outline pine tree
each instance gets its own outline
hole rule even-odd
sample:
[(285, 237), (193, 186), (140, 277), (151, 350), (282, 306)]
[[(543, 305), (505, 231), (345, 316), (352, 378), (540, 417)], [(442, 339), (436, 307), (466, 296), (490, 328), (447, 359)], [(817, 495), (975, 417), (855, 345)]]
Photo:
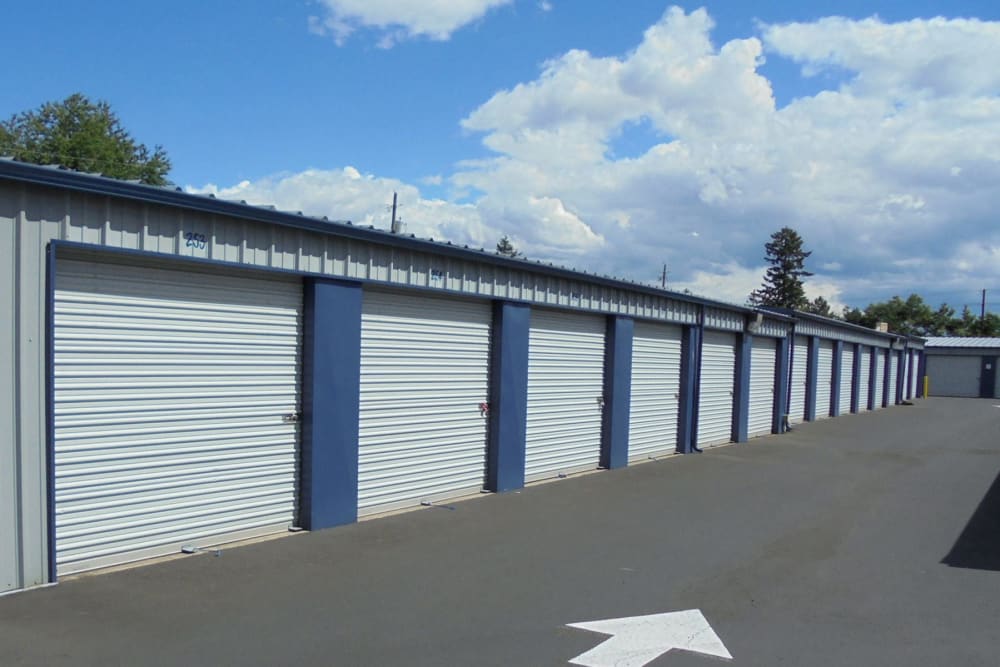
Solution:
[(806, 298), (801, 278), (814, 275), (804, 269), (804, 262), (812, 253), (803, 249), (803, 240), (796, 231), (788, 227), (784, 227), (771, 235), (771, 241), (765, 244), (766, 260), (771, 266), (767, 269), (762, 287), (749, 294), (749, 300), (752, 305), (788, 308), (802, 310), (808, 307), (809, 302)]
[(521, 256), (521, 253), (515, 247), (507, 235), (505, 235), (496, 243), (496, 252), (501, 255), (513, 258)]

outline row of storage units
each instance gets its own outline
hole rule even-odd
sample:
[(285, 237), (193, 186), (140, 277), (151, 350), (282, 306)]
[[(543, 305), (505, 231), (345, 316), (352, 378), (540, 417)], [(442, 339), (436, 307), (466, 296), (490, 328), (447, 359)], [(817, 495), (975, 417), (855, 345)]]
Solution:
[[(212, 274), (94, 261), (60, 259), (56, 278), (54, 344), (54, 406), (56, 558), (63, 574), (176, 551), (179, 542), (216, 542), (282, 530), (297, 524), (303, 300), (300, 280)], [(357, 458), (357, 513), (361, 516), (474, 493), (483, 490), (487, 472), (491, 371), (493, 302), (365, 288), (361, 307)], [(600, 467), (605, 429), (608, 316), (532, 308), (528, 327), (523, 483)], [(637, 320), (632, 331), (628, 383), (627, 459), (632, 462), (672, 454), (683, 448), (679, 435), (683, 385), (684, 331), (680, 326)], [(735, 425), (741, 334), (706, 329), (701, 340), (697, 392), (696, 446), (726, 444), (740, 435)], [(809, 339), (796, 335), (790, 356), (791, 421), (806, 419), (806, 379), (815, 375), (815, 417), (830, 417), (834, 370), (839, 375), (841, 412), (850, 402), (854, 347), (846, 345), (835, 370), (833, 341), (816, 338), (816, 369), (808, 369)], [(776, 402), (781, 376), (781, 338), (748, 335), (746, 438), (778, 432)], [(864, 380), (873, 350), (864, 346), (859, 359)], [(887, 351), (875, 348), (876, 376), (882, 374)], [(881, 407), (883, 382), (875, 382), (872, 400)], [(860, 410), (869, 404), (866, 383), (861, 382)], [(893, 386), (899, 355), (894, 355), (888, 381)]]
[(60, 576), (294, 529), (320, 529), (364, 517), (596, 469), (615, 467), (783, 431), (786, 421), (808, 420), (884, 404), (884, 388), (898, 377), (910, 382), (897, 349), (887, 358), (886, 346), (905, 344), (903, 339), (797, 313), (748, 309), (510, 259), (367, 231), (190, 195), (0, 161), (0, 221), (18, 228), (19, 246), (1, 246), (21, 263), (20, 280), (0, 287), (14, 304), (17, 358), (2, 368), (20, 428), (0, 435), (0, 547), (0, 591), (56, 580)]

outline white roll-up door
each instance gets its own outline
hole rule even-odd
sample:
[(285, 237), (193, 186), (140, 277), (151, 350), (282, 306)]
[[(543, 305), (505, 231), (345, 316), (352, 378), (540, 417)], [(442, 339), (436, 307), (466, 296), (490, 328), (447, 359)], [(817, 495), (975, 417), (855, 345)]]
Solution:
[(790, 397), (788, 413), (789, 417), (789, 423), (793, 424), (800, 423), (804, 420), (808, 361), (808, 339), (803, 336), (795, 336), (793, 345), (791, 362), (792, 366), (790, 385)]
[(854, 345), (844, 344), (842, 351), (840, 370), (839, 415), (845, 415), (850, 413), (851, 409), (851, 404), (854, 358)]
[(285, 530), (296, 521), (301, 287), (297, 279), (237, 277), (237, 268), (224, 274), (58, 259), (55, 291), (54, 368), (55, 533), (57, 573), (65, 574), (178, 552), (186, 545), (205, 546)]
[(919, 366), (920, 368), (920, 357), (918, 352), (914, 351), (912, 353), (913, 371), (910, 378), (911, 394), (912, 397), (916, 398), (920, 396), (922, 391), (922, 387), (920, 383)]
[(874, 360), (875, 366), (875, 384), (874, 388), (875, 402), (875, 409), (881, 409), (883, 406), (884, 390), (884, 383), (886, 364), (886, 350), (881, 348), (876, 348)]
[(775, 369), (777, 358), (776, 344), (774, 338), (754, 337), (751, 344), (748, 425), (748, 437), (771, 434), (772, 429), (775, 389)]
[(889, 351), (889, 394), (887, 397), (887, 402), (889, 406), (895, 405), (896, 399), (896, 391), (899, 366), (899, 354), (895, 351)]
[(858, 402), (859, 412), (869, 411), (869, 402), (871, 387), (870, 377), (872, 358), (872, 349), (866, 346), (861, 348), (859, 376)]
[(910, 380), (909, 363), (912, 353), (909, 351), (905, 351), (902, 356), (900, 370), (901, 378), (900, 382), (902, 389), (901, 395), (903, 400), (909, 399), (908, 393), (909, 393)]
[(483, 488), (485, 470), (487, 418), (480, 406), (488, 400), (491, 307), (489, 302), (402, 293), (365, 290), (362, 311), (358, 487), (358, 514), (368, 514), (471, 493)]
[(817, 368), (816, 395), (816, 410), (815, 414), (817, 419), (824, 419), (830, 417), (833, 373), (833, 341), (823, 339), (819, 341)]
[(525, 477), (528, 481), (597, 467), (600, 459), (601, 432), (603, 407), (604, 348), (606, 321), (605, 317), (564, 312), (534, 310), (530, 316)]
[(633, 335), (628, 460), (638, 460), (676, 452), (679, 411), (680, 373), (682, 334), (680, 327), (636, 321)]
[(699, 386), (698, 429), (697, 441), (699, 447), (730, 442), (732, 438), (732, 422), (733, 418), (736, 351), (736, 334), (711, 331), (706, 331), (702, 342), (701, 375)]

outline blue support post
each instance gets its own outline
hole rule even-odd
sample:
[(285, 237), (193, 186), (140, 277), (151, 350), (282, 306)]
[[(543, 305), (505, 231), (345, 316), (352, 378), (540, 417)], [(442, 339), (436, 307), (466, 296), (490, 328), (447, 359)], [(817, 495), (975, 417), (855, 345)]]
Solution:
[(732, 433), (736, 442), (745, 442), (749, 439), (748, 434), (749, 404), (750, 376), (752, 347), (753, 335), (746, 333), (737, 334), (736, 359), (736, 369), (733, 394), (734, 400)]
[(524, 486), (526, 429), (528, 362), (528, 345), (530, 325), (530, 307), (526, 304), (502, 301), (493, 304), (493, 317), (489, 401), (490, 406), (486, 485), (487, 490), (498, 492), (520, 489)]
[(891, 363), (893, 351), (890, 348), (885, 351), (885, 360), (883, 377), (880, 380), (883, 386), (882, 399), (882, 407), (885, 408), (891, 405), (890, 381)]
[(850, 409), (851, 413), (858, 413), (860, 409), (860, 384), (862, 357), (862, 345), (854, 342), (853, 346), (854, 354), (854, 358), (852, 370), (852, 381), (851, 402)]
[(362, 289), (360, 285), (310, 278), (305, 284), (303, 355), (301, 485), (300, 523), (307, 530), (316, 530), (357, 521), (359, 409)]
[(677, 452), (683, 454), (691, 453), (697, 450), (697, 408), (699, 377), (699, 356), (701, 344), (701, 330), (699, 326), (684, 326), (682, 334), (682, 348), (681, 353), (679, 414)]
[(831, 416), (836, 417), (840, 415), (842, 410), (840, 403), (840, 391), (842, 379), (841, 376), (842, 371), (843, 341), (835, 341), (833, 350), (831, 396)]
[(913, 383), (914, 375), (917, 371), (915, 361), (915, 354), (913, 350), (909, 350), (907, 354), (907, 362), (908, 370), (904, 396), (906, 400), (911, 400), (914, 398), (912, 389), (914, 382)]
[(604, 403), (602, 417), (602, 436), (600, 462), (601, 467), (612, 469), (626, 466), (628, 461), (628, 444), (630, 409), (632, 350), (634, 322), (631, 318), (619, 316), (608, 316), (605, 344)]
[(772, 419), (772, 433), (780, 434), (785, 432), (787, 404), (789, 377), (789, 337), (783, 337), (775, 340), (777, 360), (775, 367), (775, 396)]
[(895, 392), (894, 395), (896, 404), (900, 404), (904, 401), (903, 391), (904, 385), (907, 378), (905, 371), (905, 360), (907, 353), (905, 349), (897, 352), (897, 371)]
[(813, 422), (816, 418), (816, 401), (817, 395), (819, 338), (815, 336), (810, 336), (808, 343), (807, 380), (805, 396), (805, 413), (804, 420)]

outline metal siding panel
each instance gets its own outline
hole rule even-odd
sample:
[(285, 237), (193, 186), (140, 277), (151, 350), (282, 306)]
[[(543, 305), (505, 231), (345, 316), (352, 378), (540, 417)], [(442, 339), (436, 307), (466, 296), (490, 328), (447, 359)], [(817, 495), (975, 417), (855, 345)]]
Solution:
[(816, 419), (830, 418), (833, 374), (833, 342), (828, 340), (820, 340), (818, 352), (816, 395)]
[(875, 409), (881, 409), (884, 395), (884, 379), (886, 356), (886, 350), (877, 348), (874, 362), (876, 370), (876, 374), (874, 390), (875, 402)]
[(479, 406), (488, 400), (490, 337), (492, 312), (490, 303), (402, 293), (365, 291), (362, 310), (362, 326), (358, 482), (358, 514), (369, 514), (474, 492), (484, 487), (487, 421)]
[(981, 355), (955, 356), (928, 355), (927, 362), (927, 374), (930, 379), (930, 396), (962, 397), (979, 398), (980, 391)]
[(869, 411), (868, 407), (871, 388), (870, 384), (870, 375), (872, 359), (872, 351), (866, 347), (863, 347), (861, 353), (859, 379), (859, 397), (858, 404), (859, 412)]
[(852, 388), (852, 382), (854, 359), (854, 349), (849, 345), (845, 344), (842, 351), (840, 371), (839, 415), (850, 414)]
[(735, 380), (736, 346), (736, 338), (734, 334), (720, 332), (706, 331), (702, 345), (701, 377), (699, 387), (698, 426), (698, 447), (730, 442), (732, 438), (733, 402), (733, 392)]
[(283, 417), (298, 413), (301, 288), (299, 282), (213, 275), (59, 259), (57, 280), (55, 335), (55, 440), (57, 565), (63, 574), (176, 552), (187, 542), (217, 543), (286, 529), (295, 520), (298, 426)]
[(636, 460), (669, 454), (676, 452), (679, 409), (680, 375), (682, 330), (679, 326), (662, 325), (646, 322), (636, 322), (633, 336), (628, 459)]
[(752, 343), (750, 366), (750, 378), (748, 428), (748, 437), (770, 434), (772, 430), (772, 420), (774, 408), (775, 388), (775, 368), (777, 361), (777, 352), (775, 340), (771, 338), (753, 338)]
[[(18, 515), (20, 505), (18, 493), (17, 443), (16, 439), (18, 415), (17, 410), (17, 341), (21, 327), (16, 307), (19, 284), (18, 261), (4, 261), (0, 270), (0, 310), (9, 324), (0, 328), (0, 423), (5, 425), (0, 431), (0, 592), (20, 588), (20, 552), (21, 544)], [(18, 202), (18, 194), (14, 187), (4, 184), (0, 186), (0, 256), (13, 259), (17, 250)]]
[(603, 393), (604, 355), (606, 320), (603, 316), (586, 316), (568, 312), (532, 311), (529, 338), (529, 354), (525, 478), (529, 481), (558, 474), (598, 467), (600, 457)]
[(808, 339), (804, 336), (795, 335), (794, 339), (792, 357), (791, 390), (791, 398), (788, 411), (789, 423), (794, 424), (804, 422), (808, 358)]

